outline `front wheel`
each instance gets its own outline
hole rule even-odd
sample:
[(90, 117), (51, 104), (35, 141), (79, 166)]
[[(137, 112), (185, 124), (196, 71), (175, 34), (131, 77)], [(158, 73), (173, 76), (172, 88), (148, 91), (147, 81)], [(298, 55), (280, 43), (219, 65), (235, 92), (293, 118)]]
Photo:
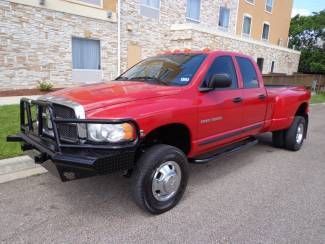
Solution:
[(162, 145), (156, 145), (150, 148), (141, 156), (133, 173), (132, 178), (132, 194), (137, 205), (153, 214), (160, 214), (169, 210), (175, 206), (181, 199), (186, 188), (188, 179), (188, 164), (187, 159), (183, 152), (177, 148), (167, 145), (160, 144)]

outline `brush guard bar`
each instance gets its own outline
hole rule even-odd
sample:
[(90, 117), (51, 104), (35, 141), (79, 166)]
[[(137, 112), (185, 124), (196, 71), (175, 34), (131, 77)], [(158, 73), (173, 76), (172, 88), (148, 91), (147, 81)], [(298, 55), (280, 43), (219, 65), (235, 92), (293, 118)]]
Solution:
[[(22, 142), (21, 147), (23, 151), (28, 151), (33, 150), (35, 155), (34, 158), (35, 163), (41, 164), (52, 173), (60, 177), (62, 181), (66, 181), (100, 174), (104, 174), (122, 170), (128, 170), (134, 168), (135, 154), (139, 144), (140, 136), (140, 131), (136, 122), (131, 119), (116, 119), (110, 120), (88, 119), (76, 119), (56, 118), (55, 111), (53, 105), (50, 101), (36, 100), (31, 100), (23, 97), (20, 102), (20, 126), (21, 132), (15, 135), (7, 136), (7, 141), (14, 142)], [(117, 143), (95, 143), (79, 137), (79, 128), (84, 128), (86, 133), (87, 124), (91, 123), (102, 124), (110, 124), (129, 123), (134, 126), (136, 133), (136, 140), (129, 142)], [(57, 126), (61, 124), (69, 124), (77, 125), (78, 131), (78, 140), (74, 142), (63, 140), (60, 136), (60, 132)], [(43, 110), (47, 108), (52, 126), (53, 135), (50, 136), (43, 133)], [(33, 119), (31, 106), (36, 106), (38, 112), (36, 116), (36, 121)]]

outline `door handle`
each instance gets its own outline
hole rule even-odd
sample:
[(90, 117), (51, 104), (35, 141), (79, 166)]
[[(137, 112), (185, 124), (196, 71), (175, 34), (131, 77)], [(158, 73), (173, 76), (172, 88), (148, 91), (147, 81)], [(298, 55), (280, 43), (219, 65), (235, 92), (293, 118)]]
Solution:
[(235, 103), (239, 103), (242, 102), (243, 99), (240, 97), (236, 97), (235, 99), (234, 97), (232, 101)]
[(261, 100), (263, 100), (267, 97), (266, 96), (265, 94), (261, 94), (257, 97)]

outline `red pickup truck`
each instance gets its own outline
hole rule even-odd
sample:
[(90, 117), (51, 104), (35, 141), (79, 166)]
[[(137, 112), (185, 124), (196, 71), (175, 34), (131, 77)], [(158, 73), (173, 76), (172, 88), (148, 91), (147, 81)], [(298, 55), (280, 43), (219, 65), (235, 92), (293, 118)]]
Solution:
[(7, 137), (7, 141), (21, 141), (23, 151), (31, 150), (36, 151), (35, 161), (60, 177), (64, 181), (117, 171), (121, 171), (132, 177), (132, 193), (137, 204), (153, 214), (160, 214), (174, 207), (182, 197), (188, 181), (188, 163), (204, 163), (217, 159), (220, 155), (233, 152), (256, 143), (255, 135), (266, 132), (273, 132), (273, 142), (276, 147), (297, 151), (302, 145), (307, 133), (310, 93), (303, 87), (274, 86), (270, 87), (265, 86), (257, 65), (250, 57), (235, 52), (209, 51), (196, 52), (186, 51), (182, 52), (170, 52), (143, 60), (112, 81), (61, 90), (35, 100), (21, 99), (21, 133)]

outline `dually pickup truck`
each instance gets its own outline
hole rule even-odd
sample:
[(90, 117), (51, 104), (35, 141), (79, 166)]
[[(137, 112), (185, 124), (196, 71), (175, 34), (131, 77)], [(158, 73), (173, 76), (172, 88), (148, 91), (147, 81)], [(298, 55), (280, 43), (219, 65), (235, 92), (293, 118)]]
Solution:
[(34, 160), (65, 181), (119, 171), (132, 178), (132, 195), (139, 206), (153, 214), (160, 214), (174, 207), (181, 199), (187, 185), (189, 172), (188, 163), (206, 163), (216, 159), (222, 155), (256, 144), (256, 134), (272, 131), (274, 147), (296, 151), (300, 149), (306, 137), (308, 124), (310, 92), (303, 87), (273, 86), (265, 86), (257, 65), (250, 57), (234, 52), (212, 51), (178, 51), (169, 52), (143, 60), (112, 81), (60, 90), (35, 100), (22, 99), (20, 105), (21, 132), (7, 137), (7, 141), (21, 141), (22, 151), (34, 151)]

